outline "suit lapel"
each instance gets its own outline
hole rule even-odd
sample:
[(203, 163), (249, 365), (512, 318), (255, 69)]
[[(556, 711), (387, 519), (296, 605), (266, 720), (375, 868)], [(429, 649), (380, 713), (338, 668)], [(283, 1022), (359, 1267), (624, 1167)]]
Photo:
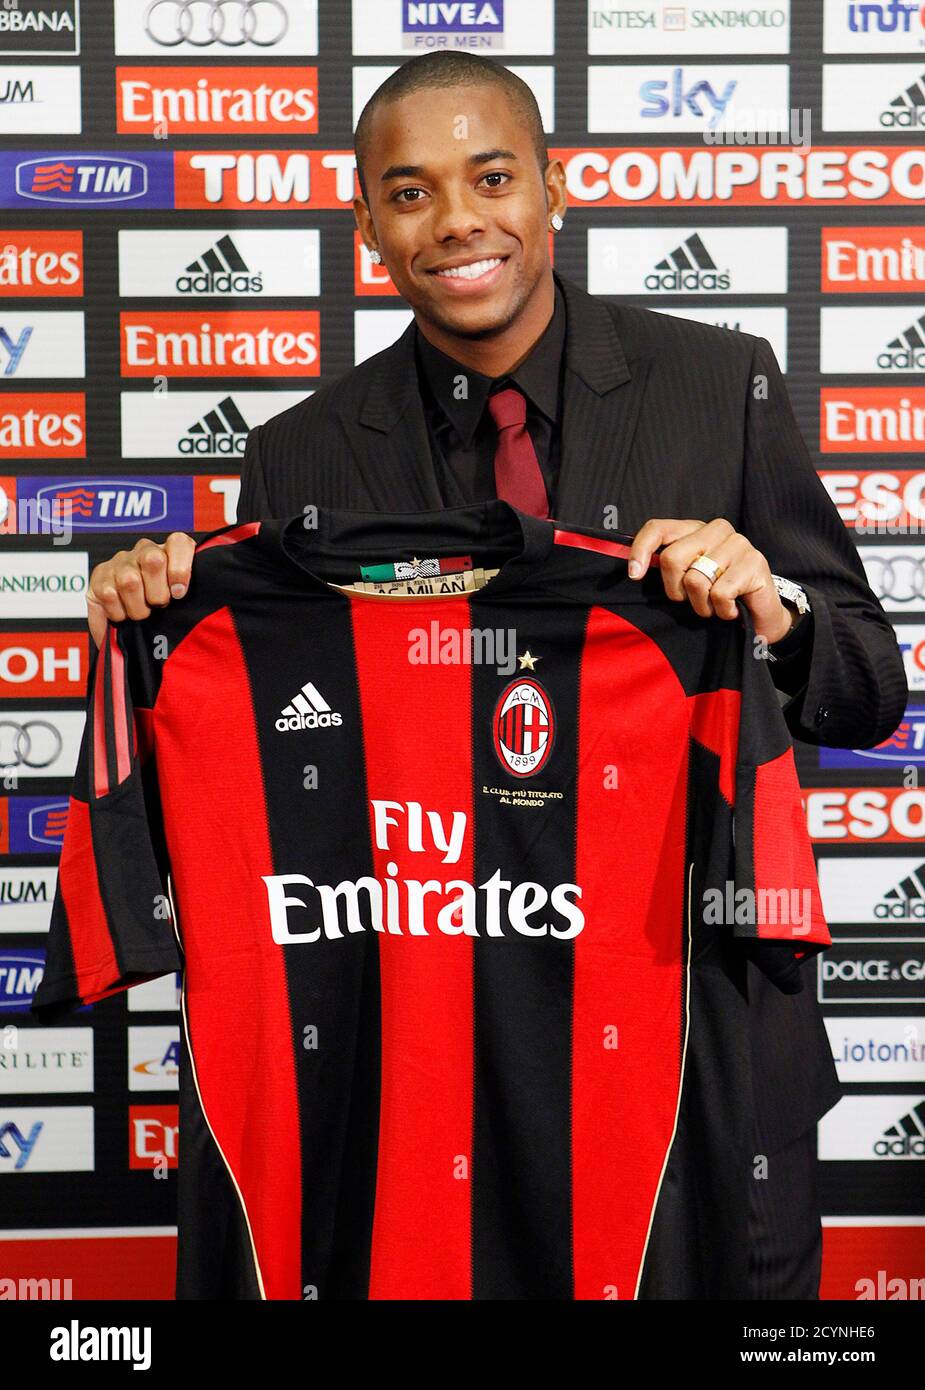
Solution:
[[(559, 483), (553, 509), (556, 519), (586, 526), (605, 526), (605, 507), (618, 504), (650, 366), (648, 356), (628, 362), (609, 306), (553, 271), (565, 297), (568, 318), (563, 379), (562, 448)], [(430, 445), (417, 376), (414, 349), (415, 324), (413, 319), (398, 340), (378, 357), (357, 415), (347, 406), (340, 412), (371, 506), (385, 510), (441, 510), (443, 505), (430, 455)]]
[(415, 324), (414, 319), (393, 345), (380, 354), (358, 414), (350, 413), (350, 402), (341, 414), (342, 423), (350, 439), (361, 475), (374, 508), (386, 510), (441, 510), (443, 504), (431, 458), (429, 439), (418, 382), (414, 349)]
[(562, 451), (559, 482), (552, 509), (556, 519), (578, 525), (627, 529), (619, 510), (615, 521), (608, 522), (607, 506), (619, 506), (630, 451), (647, 382), (651, 359), (643, 355), (628, 362), (609, 306), (554, 272), (565, 296), (568, 319), (562, 407)]

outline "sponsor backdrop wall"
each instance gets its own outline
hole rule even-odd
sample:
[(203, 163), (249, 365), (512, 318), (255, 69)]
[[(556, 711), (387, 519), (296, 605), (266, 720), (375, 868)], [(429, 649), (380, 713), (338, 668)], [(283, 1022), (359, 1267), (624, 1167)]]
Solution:
[[(536, 92), (553, 156), (565, 161), (571, 206), (554, 247), (557, 267), (595, 293), (768, 337), (785, 369), (804, 435), (900, 636), (912, 691), (906, 718), (891, 741), (872, 751), (797, 749), (834, 948), (820, 965), (817, 985), (847, 1096), (819, 1127), (826, 1234), (826, 1296), (900, 1296), (924, 1272), (922, 1171), (925, 1164), (925, 792), (916, 784), (925, 764), (925, 387), (925, 230), (925, 4), (806, 0), (691, 5), (535, 0), (448, 4), (376, 0), (271, 0), (184, 4), (173, 0), (0, 0), (0, 961), (0, 1175), (4, 1176), (0, 1275), (70, 1279), (72, 1296), (171, 1297), (175, 1231), (177, 980), (168, 977), (76, 1013), (67, 1027), (36, 1028), (25, 1011), (40, 974), (68, 790), (81, 732), (88, 655), (84, 595), (90, 567), (140, 536), (212, 529), (234, 521), (245, 432), (396, 339), (410, 320), (384, 269), (371, 265), (354, 231), (352, 129), (368, 94), (405, 58), (438, 46), (463, 46), (509, 64)], [(72, 504), (74, 535), (61, 545), (41, 520), (56, 502)]]

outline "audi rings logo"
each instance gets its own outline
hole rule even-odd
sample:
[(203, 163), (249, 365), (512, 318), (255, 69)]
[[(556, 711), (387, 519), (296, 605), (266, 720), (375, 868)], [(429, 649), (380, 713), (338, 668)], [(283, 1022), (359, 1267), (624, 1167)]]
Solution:
[(925, 559), (919, 550), (911, 551), (907, 554), (886, 554), (861, 552), (865, 571), (872, 589), (881, 601), (887, 600), (897, 604), (925, 607)]
[[(63, 742), (60, 732), (49, 722), (41, 719), (31, 720), (23, 724), (7, 719), (0, 719), (0, 769), (20, 767), (41, 768), (50, 766), (59, 756), (63, 748)], [(9, 757), (11, 751), (14, 757)]]
[(185, 43), (204, 48), (216, 45), (228, 48), (238, 48), (248, 43), (260, 47), (271, 47), (282, 41), (288, 31), (289, 17), (282, 0), (152, 0), (145, 13), (145, 33), (150, 40), (164, 47), (173, 47)]

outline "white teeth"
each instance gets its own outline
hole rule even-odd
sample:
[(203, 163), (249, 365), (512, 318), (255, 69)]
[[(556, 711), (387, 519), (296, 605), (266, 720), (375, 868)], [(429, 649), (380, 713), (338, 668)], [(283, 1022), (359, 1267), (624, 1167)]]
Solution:
[(502, 263), (501, 257), (477, 262), (470, 265), (452, 268), (448, 270), (436, 272), (439, 276), (455, 278), (476, 279)]

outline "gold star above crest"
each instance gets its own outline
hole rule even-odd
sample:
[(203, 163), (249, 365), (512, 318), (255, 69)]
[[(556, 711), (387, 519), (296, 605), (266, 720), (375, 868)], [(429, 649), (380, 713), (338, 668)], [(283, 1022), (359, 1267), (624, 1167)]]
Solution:
[(524, 654), (518, 654), (518, 659), (521, 669), (527, 669), (534, 670), (536, 661), (541, 658), (530, 653), (528, 648)]

